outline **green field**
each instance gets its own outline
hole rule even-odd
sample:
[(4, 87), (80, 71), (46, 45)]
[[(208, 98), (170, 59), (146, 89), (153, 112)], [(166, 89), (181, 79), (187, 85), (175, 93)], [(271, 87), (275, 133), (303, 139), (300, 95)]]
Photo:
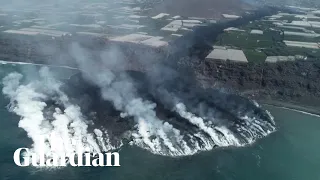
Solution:
[(255, 63), (259, 63), (264, 62), (267, 57), (267, 56), (264, 52), (260, 52), (256, 50), (246, 49), (245, 48), (244, 52), (247, 58), (248, 62)]
[[(315, 38), (301, 37), (302, 36), (282, 35), (284, 30), (290, 31), (303, 32), (303, 30), (295, 29), (282, 29), (276, 26), (271, 22), (265, 21), (259, 20), (261, 21), (254, 21), (244, 26), (238, 28), (245, 31), (229, 31), (219, 35), (215, 44), (221, 46), (229, 46), (229, 47), (243, 50), (249, 62), (254, 63), (263, 63), (267, 56), (288, 56), (301, 55), (306, 56), (310, 58), (316, 59), (320, 59), (320, 50), (295, 47), (287, 47), (283, 41), (286, 40), (294, 41), (311, 42), (320, 42), (320, 37)], [(292, 16), (283, 16), (281, 19), (289, 22), (293, 20), (301, 20)], [(263, 35), (251, 34), (249, 33), (254, 29), (265, 31)], [(319, 33), (320, 33), (320, 29), (310, 29)]]
[(272, 37), (264, 35), (253, 35), (247, 32), (228, 32), (219, 36), (217, 44), (220, 45), (234, 46), (236, 47), (248, 49), (259, 48), (266, 48), (272, 46), (273, 42)]

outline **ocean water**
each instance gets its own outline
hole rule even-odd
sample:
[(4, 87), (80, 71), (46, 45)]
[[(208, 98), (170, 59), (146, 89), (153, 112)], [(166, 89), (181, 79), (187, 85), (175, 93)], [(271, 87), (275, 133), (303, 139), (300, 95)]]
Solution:
[[(6, 108), (9, 101), (0, 95), (0, 113), (1, 117), (0, 134), (0, 180), (38, 180), (63, 179), (82, 180), (91, 179), (116, 180), (125, 179), (154, 180), (171, 179), (192, 180), (196, 179), (203, 180), (257, 180), (283, 180), (320, 179), (320, 155), (319, 150), (320, 146), (320, 142), (318, 138), (320, 135), (320, 117), (313, 116), (293, 111), (269, 106), (263, 107), (270, 111), (275, 118), (277, 125), (277, 131), (249, 146), (238, 148), (225, 148), (215, 149), (208, 152), (204, 152), (191, 156), (175, 158), (155, 155), (143, 149), (131, 146), (124, 146), (120, 151), (120, 161), (121, 167), (102, 167), (96, 168), (80, 167), (82, 168), (68, 167), (54, 170), (38, 169), (32, 167), (22, 168), (15, 165), (13, 161), (13, 154), (16, 149), (22, 147), (29, 147), (32, 142), (27, 136), (23, 129), (18, 128), (19, 116), (8, 112)], [(6, 68), (0, 67), (0, 79), (8, 72), (20, 68), (13, 66), (6, 66)]]

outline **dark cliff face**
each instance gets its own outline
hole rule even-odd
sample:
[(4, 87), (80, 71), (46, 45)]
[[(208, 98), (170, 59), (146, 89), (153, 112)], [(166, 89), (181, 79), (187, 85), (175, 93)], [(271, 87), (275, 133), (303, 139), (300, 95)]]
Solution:
[(211, 82), (216, 82), (215, 84), (221, 87), (227, 88), (247, 96), (250, 96), (255, 99), (260, 99), (270, 98), (276, 100), (281, 100), (303, 105), (318, 106), (320, 99), (320, 84), (317, 82), (320, 77), (320, 62), (317, 60), (306, 60), (308, 61), (300, 60), (302, 61), (290, 62), (267, 63), (257, 64), (242, 64), (229, 62), (211, 61), (204, 62), (195, 68), (199, 75), (206, 78), (202, 81)]

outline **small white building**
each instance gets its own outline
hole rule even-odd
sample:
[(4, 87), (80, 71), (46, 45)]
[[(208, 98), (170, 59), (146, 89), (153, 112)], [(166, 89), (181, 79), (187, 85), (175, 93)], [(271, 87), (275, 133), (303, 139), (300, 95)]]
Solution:
[(241, 16), (228, 14), (222, 14), (223, 17), (229, 19), (236, 19), (241, 18)]
[(171, 18), (175, 19), (180, 19), (182, 17), (178, 15)]
[(285, 31), (284, 30), (284, 35), (293, 36), (299, 36), (311, 38), (315, 38), (320, 36), (320, 34), (314, 33), (297, 32)]
[(313, 49), (320, 49), (320, 47), (319, 43), (307, 42), (291, 41), (284, 41), (284, 42), (287, 46), (296, 47), (306, 48)]
[(233, 31), (244, 32), (246, 31), (235, 27), (230, 27), (223, 30), (226, 32)]
[(40, 33), (27, 31), (17, 30), (5, 30), (7, 31), (3, 31), (3, 33), (10, 34), (22, 35), (26, 35), (35, 36), (39, 34)]
[(110, 41), (117, 42), (124, 42), (138, 44), (144, 45), (157, 48), (162, 47), (164, 47), (168, 45), (168, 42), (161, 40), (164, 38), (160, 36), (153, 36), (142, 34), (129, 34), (129, 35), (114, 37), (115, 38), (110, 38)]
[(56, 30), (49, 29), (45, 29), (29, 28), (21, 28), (23, 29), (15, 30), (7, 30), (2, 32), (4, 33), (11, 34), (30, 35), (34, 36), (39, 35), (55, 37), (60, 37), (68, 35), (70, 35), (70, 33)]
[(143, 25), (135, 24), (122, 24), (118, 25), (108, 25), (108, 27), (115, 29), (131, 30), (137, 30), (142, 28), (146, 26)]
[(177, 32), (181, 27), (182, 29), (182, 21), (180, 20), (175, 20), (171, 22), (167, 25), (165, 27), (161, 28), (161, 30), (166, 31)]
[(146, 18), (147, 16), (133, 15), (129, 15), (131, 16), (127, 16), (132, 19), (137, 19)]
[(255, 29), (251, 30), (250, 34), (254, 34), (263, 35), (264, 32), (262, 30), (258, 30)]
[(265, 61), (266, 62), (270, 63), (274, 63), (288, 61), (302, 60), (306, 60), (308, 58), (305, 56), (300, 55), (297, 55), (293, 56), (268, 56)]
[(270, 63), (274, 63), (288, 61), (295, 61), (295, 56), (268, 56), (265, 61), (265, 62)]
[(161, 13), (157, 15), (152, 17), (152, 19), (159, 19), (163, 18), (167, 16), (169, 16), (169, 14), (165, 13)]
[(182, 37), (184, 35), (180, 34), (176, 34), (174, 33), (170, 35), (177, 37)]
[[(193, 28), (197, 26), (200, 26), (202, 23), (202, 21), (196, 20), (175, 20), (169, 23), (169, 24), (162, 28), (161, 29), (161, 30), (166, 31), (176, 32), (181, 29), (186, 28), (188, 29), (189, 28)], [(187, 29), (183, 29), (185, 30)]]
[(247, 63), (248, 61), (243, 51), (242, 50), (232, 49), (215, 49), (205, 58), (208, 60), (228, 60), (232, 61), (241, 62)]

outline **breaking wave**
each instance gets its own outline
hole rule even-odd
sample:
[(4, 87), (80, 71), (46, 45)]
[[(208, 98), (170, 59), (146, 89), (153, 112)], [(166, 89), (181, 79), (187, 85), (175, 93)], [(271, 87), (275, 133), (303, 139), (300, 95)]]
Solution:
[(260, 108), (258, 104), (234, 95), (230, 95), (216, 91), (198, 90), (194, 92), (182, 90), (176, 87), (150, 86), (144, 80), (128, 73), (117, 74), (105, 69), (104, 73), (74, 75), (66, 82), (62, 82), (54, 78), (48, 68), (44, 67), (39, 70), (39, 79), (28, 82), (23, 75), (15, 72), (8, 75), (3, 79), (3, 94), (10, 99), (9, 110), (20, 116), (19, 127), (24, 129), (33, 141), (32, 152), (39, 153), (44, 151), (47, 157), (51, 157), (53, 153), (66, 157), (70, 153), (77, 153), (89, 148), (91, 152), (104, 152), (118, 149), (124, 144), (128, 144), (138, 146), (155, 154), (170, 156), (185, 156), (212, 149), (216, 147), (243, 146), (254, 142), (259, 138), (266, 136), (275, 130), (273, 118), (268, 112)]

